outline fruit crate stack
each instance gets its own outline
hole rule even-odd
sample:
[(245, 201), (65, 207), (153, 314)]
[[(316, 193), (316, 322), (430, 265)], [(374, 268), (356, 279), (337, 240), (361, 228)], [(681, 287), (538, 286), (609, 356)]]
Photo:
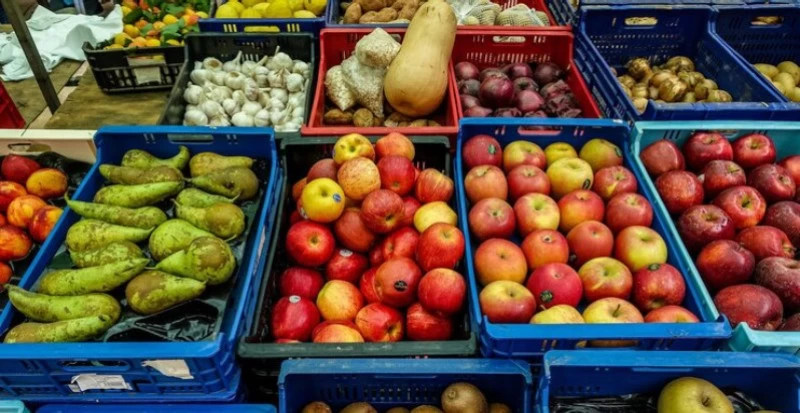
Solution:
[(225, 0), (211, 0), (212, 5), (209, 18), (200, 20), (199, 25), (202, 32), (245, 33), (308, 33), (318, 39), (320, 30), (325, 29), (325, 23), (332, 10), (333, 1), (315, 0), (282, 0), (278, 2)]

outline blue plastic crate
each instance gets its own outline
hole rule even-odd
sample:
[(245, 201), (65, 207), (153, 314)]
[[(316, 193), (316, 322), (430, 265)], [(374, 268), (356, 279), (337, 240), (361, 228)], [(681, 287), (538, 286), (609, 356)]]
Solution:
[[(720, 121), (716, 122), (642, 122), (635, 125), (631, 148), (635, 164), (639, 171), (645, 171), (644, 166), (638, 156), (641, 150), (653, 142), (662, 139), (668, 139), (680, 146), (696, 131), (718, 131), (731, 140), (750, 133), (762, 133), (772, 138), (776, 146), (778, 159), (795, 154), (800, 154), (800, 122), (760, 122), (755, 129), (753, 122)], [(766, 351), (794, 353), (800, 356), (800, 334), (793, 332), (770, 332), (753, 330), (744, 323), (733, 329), (733, 334), (727, 345), (730, 349), (738, 351)], [(688, 251), (682, 242), (678, 242), (677, 249), (672, 249), (688, 263), (689, 279), (694, 285), (695, 289), (702, 291), (704, 296), (710, 296)], [(653, 205), (664, 217), (669, 215), (654, 186), (653, 180), (643, 172), (644, 179), (639, 180), (640, 186), (648, 196), (659, 200)], [(711, 299), (706, 299), (703, 304), (706, 312), (715, 316), (719, 313)], [(668, 219), (666, 227), (674, 239), (679, 240), (680, 238), (673, 220)]]
[[(277, 189), (283, 180), (283, 171), (278, 166), (276, 149), (271, 128), (195, 128), (156, 126), (150, 127), (107, 127), (99, 130), (94, 138), (97, 149), (97, 162), (87, 174), (73, 196), (77, 200), (90, 200), (104, 182), (98, 170), (100, 163), (118, 164), (126, 150), (143, 149), (159, 157), (174, 156), (179, 145), (186, 145), (192, 152), (211, 151), (224, 155), (246, 155), (267, 160), (268, 176), (260, 176), (263, 196), (247, 241), (247, 252), (239, 263), (235, 284), (218, 332), (212, 339), (196, 342), (97, 342), (0, 345), (0, 397), (10, 397), (39, 402), (110, 402), (229, 401), (236, 397), (241, 372), (235, 361), (235, 342), (249, 327), (256, 302), (257, 288), (261, 281), (267, 254), (264, 247), (272, 236)], [(68, 228), (80, 218), (67, 207), (20, 282), (22, 288), (31, 288), (63, 244)], [(126, 390), (80, 390), (72, 383), (74, 376), (96, 374), (99, 382), (120, 385), (124, 382), (130, 388)], [(187, 379), (164, 374), (142, 363), (155, 360), (185, 362), (191, 377)], [(10, 327), (7, 320), (2, 331)]]
[[(644, 350), (704, 350), (714, 348), (730, 336), (731, 330), (727, 322), (709, 309), (704, 303), (711, 300), (708, 293), (696, 285), (688, 269), (691, 264), (684, 255), (679, 254), (678, 243), (668, 228), (668, 216), (656, 208), (651, 195), (642, 193), (654, 206), (654, 218), (652, 226), (665, 240), (669, 253), (668, 262), (681, 271), (687, 281), (687, 291), (683, 306), (697, 315), (701, 322), (676, 324), (668, 323), (553, 325), (521, 324), (497, 324), (489, 322), (482, 314), (479, 303), (479, 288), (474, 273), (473, 252), (478, 246), (470, 234), (467, 219), (469, 208), (462, 177), (467, 173), (461, 161), (464, 142), (474, 135), (487, 134), (494, 137), (504, 146), (516, 140), (525, 140), (533, 142), (543, 147), (553, 142), (567, 142), (579, 149), (587, 141), (594, 138), (604, 138), (621, 147), (625, 153), (629, 154), (630, 128), (619, 120), (555, 119), (463, 119), (457, 142), (456, 163), (456, 175), (459, 225), (465, 236), (469, 294), (473, 303), (471, 310), (480, 330), (479, 340), (482, 353), (486, 356), (526, 358), (539, 363), (544, 352), (555, 349), (577, 349), (583, 340), (602, 340), (617, 339), (638, 340), (637, 348)], [(630, 156), (625, 156), (624, 165), (632, 171), (639, 182), (643, 181), (642, 170), (633, 163)], [(519, 130), (522, 125), (546, 126), (553, 130), (533, 131)]]
[[(800, 7), (787, 5), (783, 6), (761, 6), (751, 5), (746, 7), (718, 7), (711, 23), (712, 32), (714, 36), (718, 36), (726, 46), (732, 49), (732, 53), (740, 62), (743, 66), (760, 78), (761, 75), (752, 64), (759, 63), (766, 63), (776, 65), (783, 61), (800, 61)], [(778, 25), (752, 25), (755, 17), (778, 16), (783, 19)], [(800, 103), (789, 103), (790, 107), (800, 111)], [(787, 98), (781, 95), (786, 103), (791, 101)]]
[(516, 413), (527, 413), (532, 411), (534, 382), (527, 363), (512, 360), (464, 359), (315, 359), (311, 360), (289, 360), (282, 363), (279, 381), (280, 413), (299, 413), (304, 406), (313, 401), (322, 401), (329, 404), (335, 412), (352, 402), (368, 402), (381, 412), (393, 407), (405, 407), (410, 409), (423, 404), (440, 405), (442, 391), (449, 385), (456, 382), (468, 382), (478, 387), (490, 402), (505, 403)]
[(308, 18), (304, 19), (294, 18), (272, 19), (220, 19), (213, 17), (218, 6), (228, 1), (226, 0), (212, 0), (209, 14), (210, 18), (200, 19), (198, 22), (201, 32), (240, 33), (307, 33), (311, 34), (318, 39), (320, 30), (324, 29), (332, 11), (338, 4), (334, 6), (334, 1), (328, 1), (324, 15), (314, 18)]
[[(743, 66), (717, 37), (711, 35), (709, 24), (713, 9), (703, 6), (691, 6), (647, 7), (633, 6), (619, 7), (595, 6), (581, 8), (581, 18), (576, 36), (576, 62), (598, 104), (608, 118), (623, 119), (631, 121), (654, 120), (750, 119), (757, 120), (791, 120), (798, 115), (784, 103), (784, 98), (764, 79)], [(728, 91), (736, 102), (726, 103), (660, 103), (650, 100), (644, 113), (639, 114), (611, 71), (612, 67), (620, 74), (625, 73), (624, 66), (631, 58), (646, 57), (657, 64), (675, 55), (687, 56), (695, 61), (696, 69), (717, 82), (720, 88)], [(628, 25), (627, 18), (655, 17), (658, 22), (654, 25)]]
[(551, 11), (559, 25), (570, 25), (577, 26), (580, 18), (580, 8), (586, 6), (627, 6), (631, 5), (654, 6), (698, 5), (725, 4), (741, 4), (745, 1), (737, 0), (637, 0), (633, 1), (625, 0), (581, 0), (577, 10), (573, 7), (570, 0), (552, 0), (549, 2)]
[(102, 413), (201, 413), (205, 412), (214, 413), (278, 413), (273, 405), (252, 404), (218, 404), (214, 405), (200, 404), (122, 404), (113, 405), (107, 404), (102, 405), (94, 404), (54, 405), (46, 405), (38, 409), (36, 413), (83, 413), (87, 412)]
[(536, 403), (539, 413), (550, 413), (549, 402), (552, 397), (568, 397), (619, 396), (636, 393), (651, 393), (657, 395), (666, 384), (675, 379), (688, 376), (705, 379), (722, 388), (735, 388), (754, 398), (767, 408), (786, 413), (800, 413), (799, 403), (800, 363), (797, 358), (778, 354), (749, 354), (718, 352), (646, 353), (613, 350), (603, 351), (552, 351), (544, 357), (544, 373), (541, 377), (536, 397)]
[(3, 401), (0, 401), (0, 413), (29, 413), (29, 410), (25, 406), (23, 402), (16, 400), (7, 400)]

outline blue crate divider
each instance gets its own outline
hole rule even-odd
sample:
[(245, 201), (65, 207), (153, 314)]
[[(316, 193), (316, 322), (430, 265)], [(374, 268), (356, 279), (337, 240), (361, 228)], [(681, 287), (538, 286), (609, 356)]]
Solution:
[(88, 412), (97, 413), (202, 413), (206, 412), (211, 413), (278, 413), (273, 405), (254, 404), (213, 404), (209, 405), (197, 404), (118, 404), (114, 405), (106, 404), (102, 405), (94, 404), (80, 404), (68, 405), (70, 404), (58, 405), (45, 405), (38, 409), (35, 413), (84, 413)]
[[(750, 133), (763, 133), (773, 139), (776, 147), (778, 159), (791, 155), (800, 154), (800, 122), (761, 122), (757, 123), (738, 121), (707, 121), (705, 122), (637, 122), (633, 130), (632, 157), (638, 170), (645, 171), (644, 166), (638, 156), (641, 150), (657, 140), (668, 139), (680, 146), (693, 134), (698, 131), (718, 131), (731, 140)], [(786, 352), (800, 355), (800, 334), (795, 332), (773, 332), (753, 330), (744, 323), (734, 328), (732, 337), (727, 344), (728, 349), (739, 351), (759, 351)], [(688, 263), (687, 270), (693, 275), (688, 279), (695, 284), (693, 288), (702, 291), (705, 297), (709, 294), (689, 253), (682, 242), (678, 242), (675, 248), (670, 248), (670, 253), (681, 254), (683, 261)], [(642, 173), (643, 179), (639, 179), (640, 187), (649, 196), (660, 200), (653, 205), (662, 216), (669, 216), (667, 211), (657, 192), (652, 180), (646, 173)], [(666, 227), (673, 239), (681, 240), (673, 219), (667, 219)], [(711, 299), (702, 302), (706, 312), (715, 316), (719, 313)]]
[[(776, 6), (751, 5), (746, 7), (718, 7), (714, 17), (711, 22), (712, 35), (717, 36), (722, 40), (723, 44), (732, 49), (732, 54), (739, 60), (742, 65), (757, 76), (762, 76), (752, 65), (758, 63), (766, 63), (775, 65), (786, 60), (797, 62), (800, 58), (800, 7), (792, 5)], [(773, 25), (753, 25), (752, 22), (756, 17), (777, 16), (783, 18), (780, 23)], [(800, 103), (789, 103), (790, 107), (800, 111)], [(791, 101), (781, 95), (786, 103)]]
[(29, 413), (29, 410), (25, 406), (23, 402), (18, 400), (4, 400), (0, 402), (0, 413)]
[[(711, 35), (709, 24), (713, 10), (705, 6), (679, 6), (657, 7), (631, 6), (619, 7), (594, 6), (582, 7), (579, 28), (576, 32), (576, 64), (581, 71), (592, 94), (606, 117), (631, 121), (656, 120), (750, 119), (755, 120), (791, 120), (798, 115), (784, 103), (784, 98), (766, 80), (744, 67), (717, 37)], [(620, 74), (625, 73), (624, 66), (631, 58), (646, 57), (657, 63), (676, 55), (686, 56), (694, 60), (697, 70), (718, 83), (720, 88), (728, 91), (737, 102), (727, 103), (660, 103), (650, 100), (644, 113), (639, 114), (611, 71), (612, 67)], [(656, 25), (628, 25), (626, 18), (656, 17)]]
[(675, 379), (688, 376), (705, 379), (722, 388), (735, 388), (754, 398), (767, 408), (786, 413), (800, 413), (799, 403), (800, 362), (796, 357), (778, 354), (749, 354), (721, 352), (642, 353), (612, 350), (592, 350), (579, 352), (557, 351), (549, 352), (544, 359), (544, 372), (539, 380), (539, 386), (536, 396), (536, 404), (539, 413), (550, 413), (549, 400), (553, 397), (588, 397), (619, 396), (637, 393), (658, 394), (665, 385)]
[(303, 360), (288, 360), (282, 363), (279, 381), (280, 413), (299, 413), (304, 406), (313, 401), (327, 402), (336, 411), (353, 402), (368, 402), (381, 412), (393, 407), (405, 407), (409, 409), (425, 404), (440, 406), (441, 393), (449, 385), (456, 382), (468, 382), (478, 387), (484, 394), (489, 402), (504, 403), (517, 413), (530, 413), (533, 406), (533, 388), (534, 382), (528, 363), (512, 360), (468, 359), (307, 359)]
[[(516, 140), (532, 141), (542, 147), (555, 142), (567, 142), (579, 150), (584, 143), (593, 138), (603, 138), (621, 147), (625, 154), (630, 154), (629, 148), (630, 128), (620, 120), (560, 119), (476, 119), (461, 120), (456, 153), (456, 175), (459, 225), (465, 236), (469, 294), (474, 305), (470, 309), (478, 325), (481, 351), (487, 357), (523, 358), (539, 363), (544, 352), (556, 349), (577, 349), (584, 340), (606, 340), (617, 339), (638, 340), (637, 350), (705, 350), (715, 348), (731, 335), (731, 330), (727, 322), (705, 304), (711, 298), (705, 290), (699, 288), (688, 269), (691, 264), (683, 255), (676, 253), (679, 243), (668, 227), (669, 218), (658, 209), (652, 195), (641, 193), (653, 204), (654, 216), (652, 228), (663, 237), (670, 253), (668, 262), (680, 271), (687, 281), (687, 291), (683, 306), (697, 315), (701, 322), (674, 324), (670, 323), (553, 325), (517, 324), (493, 324), (482, 314), (479, 303), (479, 289), (474, 271), (473, 253), (479, 244), (472, 240), (467, 220), (469, 208), (462, 177), (467, 173), (461, 159), (464, 142), (476, 134), (487, 134), (494, 137), (504, 146)], [(632, 171), (639, 182), (643, 181), (643, 168), (637, 167), (627, 155), (623, 164)], [(543, 126), (555, 130), (533, 131), (520, 130), (521, 126)]]
[[(88, 402), (162, 402), (233, 401), (237, 396), (241, 372), (235, 360), (235, 346), (238, 338), (249, 329), (260, 283), (267, 256), (264, 246), (268, 245), (275, 219), (277, 189), (284, 179), (282, 170), (279, 166), (272, 128), (222, 128), (163, 126), (131, 127), (102, 127), (94, 136), (97, 153), (97, 160), (73, 195), (73, 199), (90, 201), (104, 181), (98, 170), (100, 163), (118, 163), (128, 149), (143, 149), (158, 157), (169, 157), (177, 153), (178, 145), (186, 145), (193, 154), (202, 151), (212, 151), (222, 155), (245, 155), (266, 159), (269, 163), (269, 176), (260, 177), (265, 194), (246, 245), (252, 252), (244, 256), (239, 268), (236, 282), (218, 334), (213, 339), (197, 342), (97, 342), (0, 345), (0, 397), (11, 397), (39, 403)], [(30, 288), (43, 272), (64, 241), (68, 229), (80, 217), (66, 207), (64, 212), (20, 282), (22, 288)], [(96, 374), (111, 381), (125, 380), (131, 390), (98, 390), (76, 391), (71, 379), (82, 374)], [(177, 360), (185, 362), (193, 378), (186, 379), (165, 375), (142, 363), (154, 360)], [(15, 311), (12, 306), (11, 314), (2, 327), (7, 329)]]
[(225, 3), (228, 0), (212, 0), (209, 14), (209, 18), (199, 20), (198, 22), (201, 32), (238, 33), (309, 33), (318, 39), (320, 30), (325, 28), (332, 12), (338, 5), (334, 5), (335, 1), (328, 1), (324, 15), (315, 18), (299, 19), (295, 18), (271, 19), (229, 19), (213, 18), (214, 14), (218, 6)]

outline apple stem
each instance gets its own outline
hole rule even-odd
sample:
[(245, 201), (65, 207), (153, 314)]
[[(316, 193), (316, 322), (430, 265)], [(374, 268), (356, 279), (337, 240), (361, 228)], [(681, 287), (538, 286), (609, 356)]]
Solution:
[(621, 307), (621, 304), (618, 304), (616, 308), (613, 313), (613, 316), (617, 316), (619, 311)]

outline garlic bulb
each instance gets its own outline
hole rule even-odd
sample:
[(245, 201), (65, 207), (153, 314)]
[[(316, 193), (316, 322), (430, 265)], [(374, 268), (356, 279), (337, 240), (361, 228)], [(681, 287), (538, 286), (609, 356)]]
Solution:
[(297, 108), (298, 107), (303, 107), (305, 104), (305, 94), (302, 92), (295, 92), (297, 93), (293, 93), (288, 97), (287, 104), (292, 106), (293, 107)]
[(266, 67), (273, 71), (284, 70), (291, 70), (293, 66), (294, 62), (292, 61), (291, 57), (286, 54), (281, 52), (277, 52), (273, 58), (267, 63)]
[(268, 86), (268, 79), (269, 69), (262, 66), (259, 66), (255, 68), (253, 76), (256, 82), (257, 86), (262, 88)]
[(270, 114), (270, 120), (272, 124), (276, 126), (281, 125), (286, 121), (287, 117), (285, 112), (281, 110), (277, 110), (273, 109), (273, 110)]
[(234, 59), (224, 63), (223, 66), (223, 70), (227, 72), (236, 72), (240, 71), (241, 66), (240, 62), (242, 57), (242, 53), (240, 50), (237, 55)]
[(190, 111), (186, 111), (184, 115), (184, 124), (187, 126), (206, 126), (208, 123), (208, 117), (203, 111), (199, 110), (192, 110)]
[(194, 84), (202, 86), (206, 84), (210, 77), (213, 71), (201, 68), (193, 70), (190, 74), (190, 79)]
[(243, 127), (250, 127), (254, 126), (254, 120), (252, 116), (247, 114), (248, 113), (240, 112), (232, 116), (231, 122), (234, 126)]
[(207, 98), (215, 102), (221, 103), (226, 98), (230, 97), (230, 89), (224, 86), (217, 86), (210, 84), (205, 84), (204, 89)]
[(210, 126), (220, 127), (224, 127), (231, 126), (231, 124), (228, 119), (227, 117), (215, 117), (210, 120), (208, 124)]
[(242, 63), (241, 68), (241, 72), (246, 76), (252, 76), (256, 67), (258, 66), (256, 62), (252, 61), (246, 61)]
[(239, 106), (243, 105), (247, 100), (245, 95), (243, 91), (239, 90), (234, 90), (231, 97)]
[(245, 80), (245, 76), (240, 73), (236, 71), (232, 71), (227, 73), (225, 77), (224, 85), (234, 90), (240, 90), (244, 85)]
[(226, 114), (221, 105), (221, 104), (216, 101), (212, 100), (207, 100), (199, 105), (199, 109), (206, 114), (209, 119), (217, 117), (225, 117)]
[(222, 62), (218, 59), (212, 57), (208, 57), (203, 60), (203, 68), (214, 71), (217, 71), (222, 70), (223, 66)]
[(242, 90), (246, 98), (247, 99), (251, 101), (257, 101), (259, 97), (260, 91), (260, 89), (256, 86), (249, 84), (248, 84), (244, 86)]
[(285, 87), (285, 77), (282, 71), (272, 71), (267, 76), (267, 80), (270, 87), (275, 88), (281, 88)]
[(240, 110), (240, 106), (234, 99), (230, 98), (226, 99), (222, 102), (222, 107), (226, 114), (230, 116), (231, 116)]
[(294, 108), (291, 113), (292, 117), (295, 118), (301, 118), (301, 122), (305, 111), (303, 107), (294, 107)]
[(259, 93), (258, 102), (263, 108), (268, 109), (271, 107), (271, 102), (269, 94), (263, 91), (262, 91), (260, 92)]
[(241, 112), (245, 113), (250, 116), (254, 116), (258, 111), (262, 109), (260, 105), (256, 102), (250, 101), (248, 101), (243, 104), (241, 108)]
[(185, 90), (183, 96), (184, 100), (188, 103), (194, 105), (198, 105), (206, 100), (206, 96), (202, 87), (195, 85), (190, 84)]
[(226, 77), (226, 72), (220, 71), (215, 71), (209, 76), (208, 81), (209, 81), (214, 84), (220, 86), (224, 86), (224, 82)]
[(285, 78), (286, 89), (290, 92), (297, 92), (302, 90), (304, 83), (304, 79), (302, 75), (295, 73), (289, 73)]
[(288, 100), (288, 94), (286, 90), (282, 89), (271, 89), (270, 94), (271, 98), (280, 100), (282, 103), (286, 103)]
[(265, 109), (260, 109), (254, 116), (254, 125), (258, 127), (265, 127), (270, 125), (270, 119), (271, 121), (270, 113)]
[(285, 109), (286, 106), (283, 101), (280, 100), (273, 97), (270, 101), (270, 105), (271, 109), (281, 110)]
[(305, 78), (310, 78), (310, 67), (308, 63), (298, 60), (294, 60), (293, 66), (291, 70), (293, 74), (294, 73), (299, 74)]

